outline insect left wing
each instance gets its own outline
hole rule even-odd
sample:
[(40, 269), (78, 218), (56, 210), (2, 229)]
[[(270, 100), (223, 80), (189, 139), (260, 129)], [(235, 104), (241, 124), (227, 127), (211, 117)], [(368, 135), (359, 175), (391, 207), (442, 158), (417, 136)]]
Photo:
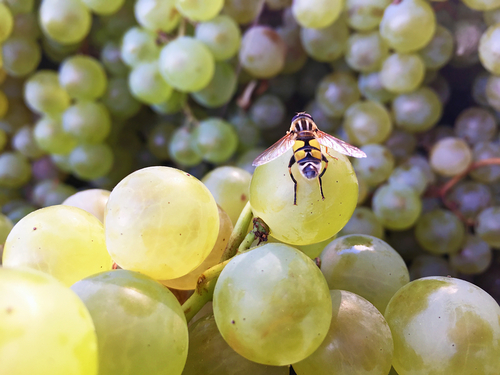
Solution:
[(284, 153), (292, 147), (295, 141), (296, 135), (289, 133), (283, 137), (267, 149), (254, 160), (252, 164), (253, 166), (257, 166), (268, 163), (278, 157)]
[(317, 130), (317, 138), (319, 143), (324, 146), (332, 149), (342, 154), (358, 158), (363, 158), (367, 156), (362, 150), (324, 132), (320, 130)]

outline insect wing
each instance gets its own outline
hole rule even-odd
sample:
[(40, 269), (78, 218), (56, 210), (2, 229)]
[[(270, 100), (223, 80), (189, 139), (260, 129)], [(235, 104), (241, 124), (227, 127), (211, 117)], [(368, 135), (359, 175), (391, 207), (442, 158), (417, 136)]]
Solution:
[(296, 136), (290, 133), (283, 137), (267, 149), (254, 160), (252, 164), (254, 166), (258, 166), (269, 162), (280, 156), (287, 151), (292, 147), (295, 141)]
[(345, 142), (322, 131), (318, 130), (317, 135), (318, 142), (325, 147), (330, 148), (342, 154), (358, 158), (362, 158), (366, 157), (366, 154), (358, 148), (349, 144)]

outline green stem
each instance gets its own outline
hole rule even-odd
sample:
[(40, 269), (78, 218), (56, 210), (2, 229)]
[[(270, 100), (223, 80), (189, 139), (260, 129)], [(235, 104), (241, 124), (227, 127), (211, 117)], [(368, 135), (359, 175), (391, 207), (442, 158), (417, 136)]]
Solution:
[(247, 231), (253, 216), (250, 204), (251, 203), (247, 202), (240, 215), (235, 225), (232, 233), (230, 237), (224, 253), (221, 258), (221, 263), (233, 257), (237, 252), (239, 246), (245, 238), (247, 234)]
[(185, 302), (182, 306), (186, 319), (188, 323), (201, 309), (206, 303), (212, 300), (213, 294), (218, 277), (217, 277), (204, 283), (204, 287), (200, 293), (197, 289), (193, 295), (187, 300)]

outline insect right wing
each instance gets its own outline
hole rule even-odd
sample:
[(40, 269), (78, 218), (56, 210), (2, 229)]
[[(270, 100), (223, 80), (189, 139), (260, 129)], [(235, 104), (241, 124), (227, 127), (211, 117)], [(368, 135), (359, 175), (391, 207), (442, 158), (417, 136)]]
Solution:
[(358, 148), (347, 143), (320, 130), (317, 130), (317, 138), (320, 144), (328, 148), (330, 148), (342, 154), (358, 158), (363, 158), (367, 156), (363, 151)]
[(290, 149), (293, 145), (297, 136), (293, 133), (289, 133), (283, 137), (267, 149), (254, 160), (252, 164), (254, 166), (258, 166), (269, 162), (275, 159), (283, 154)]

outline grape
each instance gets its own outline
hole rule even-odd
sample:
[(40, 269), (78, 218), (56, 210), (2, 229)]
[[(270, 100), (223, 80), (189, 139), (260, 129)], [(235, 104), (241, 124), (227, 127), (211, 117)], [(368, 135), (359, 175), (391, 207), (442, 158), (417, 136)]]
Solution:
[(233, 225), (230, 218), (226, 212), (218, 205), (219, 222), (218, 235), (215, 244), (208, 255), (199, 266), (186, 275), (173, 279), (160, 281), (161, 283), (170, 288), (181, 290), (192, 290), (197, 288), (199, 277), (209, 268), (218, 264), (223, 254), (233, 229)]
[(500, 26), (494, 25), (489, 27), (487, 31), (482, 35), (479, 45), (479, 57), (483, 66), (492, 73), (497, 75), (500, 74), (500, 65), (498, 62), (498, 57), (500, 54), (500, 48), (497, 41), (500, 37)]
[(347, 42), (346, 54), (345, 58), (348, 65), (356, 71), (365, 72), (372, 72), (380, 69), (384, 60), (385, 60), (389, 53), (388, 47), (381, 37), (378, 31), (374, 31), (367, 33), (355, 33), (350, 36)]
[(226, 15), (219, 15), (209, 21), (198, 23), (195, 30), (195, 38), (205, 44), (213, 55), (216, 61), (226, 60), (236, 55), (240, 46), (241, 40), (241, 32), (238, 25), (234, 19)]
[(416, 54), (407, 54), (395, 53), (386, 58), (382, 66), (380, 73), (380, 79), (383, 86), (388, 90), (395, 93), (407, 93), (413, 91), (419, 87), (423, 80), (425, 71), (425, 66), (421, 57)]
[(7, 96), (1, 91), (0, 92), (0, 119), (4, 118), (8, 111), (9, 103)]
[(12, 32), (14, 24), (14, 19), (12, 14), (10, 10), (5, 4), (1, 3), (0, 6), (0, 43), (4, 42), (10, 35)]
[(122, 59), (120, 50), (120, 46), (116, 43), (112, 41), (108, 41), (104, 45), (101, 50), (100, 58), (102, 63), (107, 71), (112, 75), (117, 76), (124, 76), (128, 73), (128, 69)]
[(34, 130), (34, 137), (39, 147), (46, 152), (56, 154), (67, 154), (73, 150), (76, 147), (77, 143), (76, 139), (71, 135), (63, 131), (62, 122), (60, 116), (45, 116), (36, 123)]
[(80, 101), (67, 109), (62, 116), (62, 123), (63, 129), (66, 133), (71, 135), (79, 142), (93, 144), (100, 143), (109, 135), (111, 127), (111, 118), (107, 109), (102, 103), (87, 101)]
[(406, 164), (396, 167), (389, 178), (389, 183), (394, 185), (401, 186), (406, 186), (414, 190), (418, 195), (422, 195), (425, 191), (428, 185), (428, 182), (424, 173), (421, 169), (416, 166)]
[(491, 205), (492, 199), (492, 193), (489, 187), (484, 184), (472, 181), (461, 181), (452, 188), (449, 194), (449, 200), (464, 217), (470, 219), (475, 219), (479, 212)]
[(385, 9), (391, 2), (391, 0), (347, 0), (345, 6), (347, 21), (350, 27), (358, 31), (368, 31), (377, 27), (380, 23)]
[(206, 107), (210, 108), (219, 107), (229, 102), (235, 93), (237, 86), (237, 77), (235, 72), (231, 65), (225, 62), (216, 62), (214, 74), (211, 80), (206, 87), (199, 91), (194, 92), (191, 95), (196, 102)]
[(435, 91), (435, 92), (443, 105), (448, 103), (449, 100), (451, 95), (451, 89), (447, 79), (446, 79), (438, 73), (436, 77), (429, 85), (429, 89), (430, 88)]
[(486, 94), (486, 90), (488, 79), (490, 75), (486, 72), (482, 72), (476, 76), (473, 82), (472, 91), (472, 95), (475, 103), (481, 106), (488, 106), (488, 102)]
[(148, 136), (147, 141), (147, 146), (149, 151), (156, 157), (161, 160), (167, 160), (170, 158), (168, 146), (172, 137), (175, 127), (170, 123), (159, 122), (151, 131)]
[(178, 301), (170, 291), (154, 280), (135, 272), (124, 270), (114, 270), (93, 275), (74, 284), (71, 288), (80, 298), (88, 309), (94, 323), (98, 341), (99, 361), (99, 373), (112, 375), (145, 373), (153, 375), (160, 374), (180, 375), (186, 361), (188, 346), (188, 331), (184, 314)]
[[(267, 244), (232, 259), (222, 272), (215, 287), (213, 303), (214, 315), (219, 331), (229, 345), (242, 356), (258, 363), (278, 366), (297, 362), (305, 358), (317, 349), (327, 334), (332, 314), (331, 302), (327, 285), (318, 268), (308, 257), (292, 247), (281, 244)], [(235, 293), (243, 298), (234, 299)], [(275, 298), (278, 296), (286, 296), (286, 298)]]
[(331, 71), (325, 65), (320, 63), (313, 60), (308, 60), (299, 74), (298, 88), (298, 92), (301, 96), (308, 97), (314, 96), (317, 89), (318, 82)]
[(426, 46), (431, 40), (434, 35), (436, 27), (436, 22), (434, 12), (431, 6), (424, 0), (406, 0), (398, 2), (394, 2), (385, 9), (383, 17), (380, 24), (380, 31), (381, 35), (390, 47), (394, 49), (399, 53), (406, 53), (416, 51)]
[(486, 27), (484, 23), (480, 19), (468, 18), (459, 21), (453, 24), (453, 30), (455, 42), (455, 52), (451, 63), (459, 67), (466, 67), (471, 66), (479, 62), (478, 48), (480, 43), (480, 39), (485, 31)]
[(0, 119), (0, 128), (4, 130), (8, 134), (13, 134), (23, 126), (32, 121), (32, 114), (29, 109), (25, 105), (23, 99), (11, 98), (9, 100), (7, 113), (5, 115), (3, 119)]
[(0, 129), (0, 154), (3, 151), (8, 141), (6, 132), (2, 129)]
[(295, 73), (301, 70), (308, 60), (306, 52), (300, 40), (300, 27), (287, 26), (289, 27), (277, 27), (275, 30), (284, 42), (286, 47), (285, 58), (285, 62), (281, 73), (288, 75)]
[(486, 86), (486, 98), (488, 103), (492, 108), (496, 110), (500, 110), (500, 77), (499, 77), (492, 75), (488, 78)]
[(194, 144), (193, 134), (189, 130), (185, 128), (179, 128), (174, 132), (170, 141), (169, 150), (170, 157), (176, 162), (186, 167), (198, 165), (202, 160), (202, 156), (195, 151)]
[(247, 24), (254, 20), (260, 13), (262, 8), (264, 4), (263, 0), (254, 1), (240, 0), (225, 0), (224, 5), (223, 12), (240, 24)]
[[(239, 139), (238, 150), (242, 152), (247, 151), (254, 148), (260, 139), (260, 133), (254, 122), (250, 118), (247, 114), (242, 111), (237, 111), (237, 112), (229, 116), (229, 121), (234, 128), (237, 133)], [(250, 160), (250, 164), (254, 160)]]
[(375, 187), (388, 179), (394, 168), (395, 163), (394, 158), (388, 149), (384, 146), (376, 144), (369, 144), (361, 146), (361, 149), (368, 157), (360, 159), (354, 159), (353, 166), (357, 174), (361, 176), (369, 186)]
[(477, 373), (488, 375), (496, 374), (498, 367), (498, 358), (497, 353), (500, 348), (498, 338), (500, 334), (500, 308), (491, 296), (476, 286), (463, 280), (438, 276), (416, 280), (406, 285), (395, 294), (386, 309), (385, 316), (391, 330), (394, 341), (394, 355), (392, 363), (399, 375), (418, 373), (452, 374), (463, 375)]
[(47, 70), (40, 70), (33, 75), (26, 81), (25, 86), (24, 95), (26, 104), (35, 112), (40, 113), (59, 113), (64, 111), (70, 104), (70, 98), (67, 92), (59, 85), (58, 76), (56, 72)]
[(336, 72), (323, 77), (317, 86), (316, 93), (316, 100), (321, 108), (327, 116), (334, 117), (341, 117), (350, 105), (352, 105), (360, 99), (360, 93), (357, 85), (357, 81), (352, 74), (341, 72)]
[(393, 101), (392, 106), (392, 111), (396, 126), (411, 133), (416, 133), (428, 130), (436, 124), (440, 118), (442, 113), (442, 105), (436, 93), (427, 87), (423, 87), (411, 93), (398, 95)]
[(128, 88), (128, 84), (126, 78), (112, 78), (109, 82), (106, 93), (103, 98), (103, 102), (106, 106), (111, 114), (120, 118), (130, 118), (137, 114), (141, 108), (141, 103), (132, 96)]
[[(50, 276), (37, 271), (0, 268), (0, 301), (2, 341), (0, 358), (3, 372), (14, 375), (28, 374), (51, 375), (73, 374), (86, 375), (97, 375), (98, 363), (97, 340), (91, 316), (85, 306), (76, 295), (59, 282)], [(20, 350), (26, 351), (20, 356)]]
[(391, 133), (384, 143), (384, 144), (390, 151), (395, 158), (396, 162), (408, 159), (415, 152), (417, 145), (417, 141), (416, 136), (412, 134), (398, 129), (393, 129)]
[(50, 274), (68, 286), (81, 279), (98, 272), (111, 269), (112, 261), (106, 249), (104, 234), (102, 223), (92, 215), (79, 208), (57, 205), (37, 210), (23, 218), (15, 225), (6, 241), (3, 257), (3, 265), (9, 267), (26, 267), (43, 271)]
[(183, 15), (188, 18), (194, 21), (207, 21), (213, 19), (221, 10), (224, 4), (224, 0), (212, 0), (208, 1), (204, 0), (176, 0), (176, 6), (179, 11)]
[(293, 368), (298, 375), (307, 375), (312, 374), (327, 375), (332, 373), (331, 369), (336, 369), (335, 373), (340, 375), (368, 373), (376, 375), (386, 375), (391, 367), (391, 362), (393, 354), (393, 342), (390, 329), (382, 314), (370, 303), (356, 294), (341, 290), (330, 290), (332, 302), (333, 314), (330, 327), (326, 338), (317, 350), (307, 358), (297, 363), (293, 364)]
[(195, 152), (199, 154), (205, 160), (215, 164), (227, 161), (235, 152), (238, 144), (238, 138), (236, 133), (232, 126), (227, 122), (219, 118), (206, 118), (197, 126), (193, 132), (193, 145)]
[(359, 75), (358, 84), (359, 90), (364, 97), (369, 100), (376, 101), (382, 103), (386, 103), (392, 100), (396, 95), (384, 88), (381, 81), (379, 72), (373, 72), (375, 73), (363, 74)]
[(81, 0), (87, 7), (95, 13), (99, 15), (103, 15), (104, 16), (113, 14), (117, 12), (124, 4), (125, 0)]
[(492, 26), (500, 22), (500, 15), (499, 8), (495, 8), (495, 9), (488, 10), (483, 12), (483, 19), (487, 26)]
[(28, 182), (31, 176), (31, 167), (26, 157), (18, 152), (3, 152), (0, 156), (0, 187), (19, 188)]
[(464, 240), (465, 234), (465, 229), (463, 223), (450, 211), (442, 209), (436, 209), (422, 215), (417, 222), (415, 229), (415, 236), (420, 245), (426, 250), (433, 254), (441, 255), (442, 254), (452, 254), (458, 252)]
[(337, 238), (325, 247), (321, 255), (321, 269), (330, 289), (340, 289), (355, 293), (367, 299), (380, 311), (384, 311), (387, 304), (397, 290), (409, 282), (409, 275), (405, 263), (399, 254), (385, 242), (373, 236), (353, 234)]
[(92, 214), (102, 222), (104, 222), (104, 214), (106, 207), (106, 205), (111, 191), (99, 189), (88, 189), (76, 193), (70, 196), (60, 204), (75, 207), (82, 209)]
[(44, 206), (52, 206), (61, 204), (65, 199), (72, 195), (76, 193), (76, 189), (72, 186), (62, 183), (58, 183), (54, 188), (48, 191), (45, 197), (44, 202)]
[(305, 106), (305, 111), (313, 117), (315, 122), (320, 129), (325, 132), (330, 133), (338, 129), (341, 124), (341, 120), (338, 118), (333, 118), (326, 115), (319, 105), (316, 100), (312, 100)]
[(67, 59), (61, 64), (59, 72), (59, 81), (62, 87), (67, 91), (71, 98), (79, 100), (92, 100), (97, 99), (103, 96), (106, 90), (107, 84), (107, 78), (103, 67), (99, 61), (89, 56), (76, 55)]
[(341, 0), (315, 0), (311, 2), (310, 0), (294, 0), (292, 6), (292, 11), (295, 18), (299, 24), (303, 27), (316, 28), (320, 29), (329, 26), (338, 19), (345, 3)]
[(175, 7), (176, 0), (139, 0), (135, 2), (134, 12), (135, 17), (141, 26), (153, 32), (156, 32), (160, 30), (164, 32), (170, 32), (179, 24), (180, 16)]
[(475, 233), (483, 240), (489, 245), (495, 248), (500, 248), (500, 229), (499, 231), (500, 223), (499, 219), (500, 213), (500, 206), (494, 206), (485, 209), (478, 215), (476, 224), (475, 229)]
[(444, 176), (453, 176), (461, 173), (467, 169), (472, 160), (472, 153), (468, 145), (461, 138), (447, 137), (437, 142), (432, 148), (430, 156), (430, 165), (435, 172)]
[(52, 190), (54, 190), (59, 183), (56, 179), (48, 179), (39, 182), (34, 186), (31, 195), (30, 202), (39, 206), (45, 206), (45, 200), (48, 193)]
[(173, 91), (169, 98), (165, 102), (151, 105), (151, 107), (156, 113), (164, 115), (165, 114), (173, 114), (179, 112), (183, 108), (187, 101), (187, 94), (176, 90)]
[(65, 59), (69, 57), (72, 54), (76, 53), (80, 47), (80, 43), (76, 44), (64, 45), (57, 42), (44, 35), (42, 39), (42, 46), (45, 54), (50, 60), (59, 64)]
[(327, 27), (318, 29), (316, 28), (302, 28), (300, 31), (300, 38), (302, 45), (309, 56), (318, 61), (327, 62), (331, 62), (344, 55), (347, 47), (347, 43), (349, 36), (349, 30), (346, 23), (342, 18)]
[(250, 182), (252, 177), (250, 173), (240, 168), (228, 166), (223, 166), (213, 170), (203, 177), (202, 181), (210, 191), (214, 197), (217, 203), (229, 216), (231, 221), (234, 225), (247, 202), (249, 197)]
[(456, 272), (450, 265), (447, 260), (439, 256), (427, 254), (417, 256), (413, 259), (409, 268), (410, 276), (410, 280), (414, 280), (419, 279), (424, 277), (435, 276), (455, 276)]
[(92, 23), (90, 10), (79, 0), (43, 0), (40, 6), (39, 15), (40, 25), (44, 33), (53, 40), (64, 45), (77, 43), (83, 40), (89, 32)]
[[(124, 178), (113, 190), (109, 198), (105, 217), (106, 243), (113, 260), (123, 268), (139, 271), (156, 279), (166, 280), (183, 276), (199, 266), (213, 248), (217, 238), (219, 221), (216, 202), (207, 188), (194, 177), (177, 169), (166, 167), (151, 167), (136, 171)], [(156, 204), (145, 206), (149, 201)], [(183, 199), (187, 195), (191, 199)]]
[(462, 138), (472, 145), (481, 142), (490, 141), (494, 136), (497, 130), (496, 119), (490, 111), (486, 109), (478, 107), (471, 107), (462, 111), (456, 121), (454, 127), (455, 133), (458, 137)]
[(477, 236), (471, 235), (467, 235), (462, 248), (459, 253), (450, 256), (450, 262), (453, 267), (463, 274), (479, 274), (484, 272), (490, 266), (492, 259), (492, 252), (488, 244)]
[(494, 9), (500, 7), (500, 1), (498, 0), (462, 0), (468, 7), (477, 10), (485, 11)]
[(133, 27), (126, 32), (123, 36), (121, 47), (121, 57), (124, 63), (131, 67), (133, 67), (143, 62), (148, 62), (155, 61), (158, 57), (160, 53), (160, 49), (156, 43), (156, 38), (154, 33), (148, 30), (137, 27)]
[(29, 214), (35, 211), (37, 209), (33, 206), (28, 204), (25, 204), (13, 210), (8, 213), (8, 218), (15, 224), (16, 224), (23, 218)]
[(129, 76), (129, 87), (132, 95), (142, 102), (149, 104), (157, 104), (168, 100), (173, 90), (164, 80), (159, 71), (158, 62), (142, 63), (134, 67)]
[(363, 234), (373, 236), (382, 239), (384, 238), (384, 229), (378, 219), (375, 215), (372, 210), (366, 207), (357, 207), (354, 212), (349, 221), (342, 229), (337, 236), (344, 236), (352, 234)]
[(208, 48), (201, 42), (191, 37), (184, 36), (176, 39), (168, 43), (161, 51), (159, 62), (159, 66), (160, 72), (167, 83), (178, 90), (190, 92), (200, 90), (207, 86), (214, 74), (215, 65), (213, 56)]
[[(69, 159), (69, 154), (51, 154), (50, 156), (55, 165), (62, 171), (68, 173), (72, 172), (71, 171), (71, 167)], [(75, 141), (75, 145), (76, 147), (76, 143)]]
[[(496, 158), (500, 157), (500, 145), (496, 143), (492, 142), (483, 142), (475, 145), (473, 149), (473, 157), (475, 162), (491, 158)], [(500, 166), (496, 165), (490, 165), (488, 166), (484, 166), (471, 171), (470, 176), (474, 179), (478, 181), (488, 183), (497, 181), (500, 177)]]
[(8, 235), (12, 229), (13, 228), (13, 224), (11, 220), (6, 216), (2, 214), (0, 214), (0, 248), (2, 252), (3, 250), (3, 245), (5, 242)]
[(45, 153), (39, 147), (34, 137), (33, 130), (30, 126), (25, 126), (17, 131), (11, 141), (13, 149), (19, 152), (26, 157), (31, 159), (35, 159), (40, 157)]
[(350, 106), (344, 114), (344, 119), (343, 126), (351, 141), (356, 145), (363, 145), (371, 143), (381, 143), (391, 134), (392, 128), (392, 122), (389, 113), (385, 107), (377, 102), (373, 101), (359, 101)]
[[(41, 59), (41, 49), (38, 43), (30, 38), (18, 37), (13, 36), (1, 44), (0, 57), (0, 66), (10, 75), (16, 77), (22, 77), (30, 74), (36, 69)], [(3, 60), (3, 67), (2, 64), (2, 58)]]
[(86, 180), (93, 180), (104, 176), (109, 173), (113, 164), (113, 154), (111, 149), (107, 144), (101, 143), (95, 144), (82, 144), (72, 150), (69, 157), (69, 161), (72, 170), (77, 177)]
[(282, 101), (277, 96), (270, 94), (265, 94), (256, 99), (250, 108), (249, 114), (256, 127), (263, 130), (277, 127), (283, 123), (286, 110), (286, 108)]

